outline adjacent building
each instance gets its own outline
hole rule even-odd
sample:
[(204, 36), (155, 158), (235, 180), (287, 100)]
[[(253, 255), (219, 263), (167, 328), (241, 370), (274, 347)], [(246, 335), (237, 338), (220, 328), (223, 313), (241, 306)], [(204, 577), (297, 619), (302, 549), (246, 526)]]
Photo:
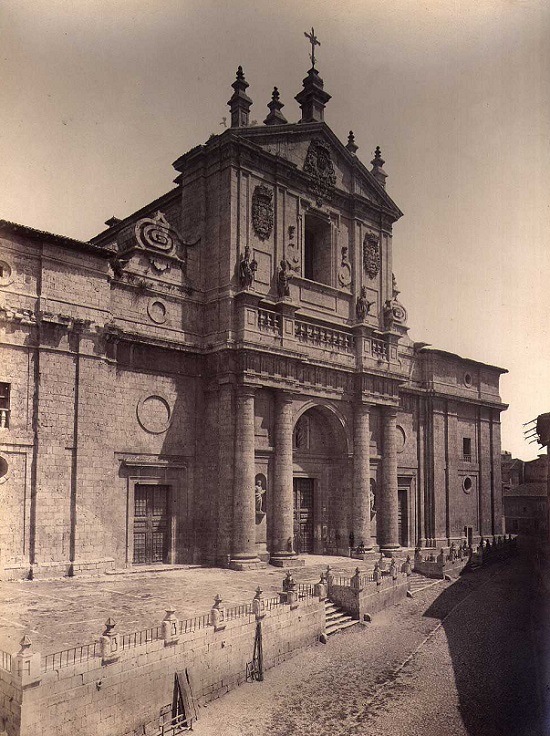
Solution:
[[(264, 563), (294, 565), (297, 553), (348, 554), (350, 547), (377, 548), (388, 554), (407, 546), (441, 547), (466, 536), (472, 541), (502, 534), (499, 379), (502, 369), (412, 342), (392, 265), (392, 224), (403, 215), (389, 194), (381, 151), (377, 148), (369, 167), (361, 161), (353, 134), (342, 144), (323, 119), (330, 96), (313, 65), (297, 97), (302, 119), (288, 123), (276, 88), (263, 124), (250, 126), (248, 84), (239, 67), (230, 101), (231, 127), (177, 159), (175, 188), (124, 219), (113, 218), (92, 242), (83, 242), (0, 221), (0, 565), (6, 576), (73, 574), (148, 564), (202, 563), (243, 569)], [(438, 283), (424, 283), (418, 288), (436, 290)]]
[(548, 458), (547, 454), (542, 454), (533, 461), (524, 461), (512, 458), (510, 453), (503, 452), (502, 460), (503, 501), (506, 533), (521, 534), (547, 541), (549, 537), (548, 520), (548, 505), (547, 482)]

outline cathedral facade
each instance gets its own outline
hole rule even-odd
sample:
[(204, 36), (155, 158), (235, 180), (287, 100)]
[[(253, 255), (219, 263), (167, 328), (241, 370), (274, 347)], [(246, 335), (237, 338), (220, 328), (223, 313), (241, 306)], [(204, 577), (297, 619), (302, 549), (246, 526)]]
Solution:
[(176, 160), (176, 188), (125, 219), (112, 218), (97, 237), (86, 243), (0, 220), (0, 569), (5, 577), (90, 573), (139, 565), (200, 563), (244, 569), (269, 562), (282, 566), (298, 564), (297, 554), (338, 554), (375, 549), (389, 554), (405, 546), (441, 547), (466, 538), (473, 542), (502, 533), (499, 376), (504, 370), (411, 342), (407, 316), (392, 269), (392, 225), (402, 214), (387, 192), (384, 162), (378, 148), (369, 168), (361, 162), (352, 133), (344, 145), (323, 120), (329, 96), (314, 65), (297, 96), (302, 119), (288, 123), (276, 88), (264, 124), (250, 126), (248, 85), (239, 67), (230, 100), (231, 126)]

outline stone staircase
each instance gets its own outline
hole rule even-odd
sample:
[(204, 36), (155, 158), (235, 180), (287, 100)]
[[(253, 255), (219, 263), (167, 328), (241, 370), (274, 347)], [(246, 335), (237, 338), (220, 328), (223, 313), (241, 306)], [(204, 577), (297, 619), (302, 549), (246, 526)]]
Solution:
[(407, 593), (408, 597), (413, 597), (417, 593), (425, 589), (441, 583), (442, 580), (428, 578), (418, 573), (413, 572), (408, 578), (408, 583), (409, 587)]
[(331, 635), (350, 627), (358, 624), (358, 621), (353, 619), (352, 616), (347, 613), (328, 599), (325, 599), (325, 605), (326, 627), (325, 634)]

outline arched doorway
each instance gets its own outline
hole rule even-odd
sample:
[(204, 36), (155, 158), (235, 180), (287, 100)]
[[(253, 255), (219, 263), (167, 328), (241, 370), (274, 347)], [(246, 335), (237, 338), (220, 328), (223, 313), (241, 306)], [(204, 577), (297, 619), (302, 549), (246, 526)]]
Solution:
[(294, 425), (293, 439), (294, 548), (297, 553), (336, 554), (346, 554), (349, 544), (351, 501), (351, 479), (352, 465), (345, 419), (328, 405), (316, 404), (302, 409)]

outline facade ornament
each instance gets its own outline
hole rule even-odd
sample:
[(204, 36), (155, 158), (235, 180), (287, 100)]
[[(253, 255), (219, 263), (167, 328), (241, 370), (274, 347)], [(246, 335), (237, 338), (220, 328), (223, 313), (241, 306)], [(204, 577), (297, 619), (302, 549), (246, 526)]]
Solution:
[[(200, 238), (193, 242), (185, 242), (177, 229), (170, 224), (162, 212), (158, 211), (155, 216), (140, 219), (133, 228), (138, 246), (148, 252), (148, 259), (155, 271), (163, 273), (169, 270), (174, 262), (184, 269), (186, 261), (186, 248), (198, 244)], [(125, 260), (117, 256), (111, 266), (116, 277), (120, 278), (125, 265), (129, 259), (128, 255)]]
[(250, 247), (247, 245), (245, 248), (244, 253), (239, 266), (239, 283), (242, 289), (249, 289), (253, 283), (258, 266), (257, 261), (251, 257)]
[(289, 262), (283, 258), (280, 262), (277, 275), (277, 288), (278, 296), (282, 298), (290, 296), (290, 292), (289, 281), (291, 277), (290, 266)]
[(356, 307), (356, 316), (359, 321), (364, 321), (367, 315), (369, 314), (370, 308), (375, 302), (374, 301), (370, 302), (367, 298), (367, 289), (364, 285), (361, 290), (361, 295), (357, 298)]
[(310, 142), (303, 169), (313, 180), (311, 187), (311, 191), (315, 194), (317, 206), (322, 206), (323, 200), (330, 197), (336, 184), (336, 176), (333, 163), (331, 158), (330, 149), (322, 140), (315, 138)]
[(389, 299), (385, 301), (383, 312), (385, 330), (391, 330), (395, 324), (401, 325), (405, 325), (407, 320), (407, 314), (406, 310), (400, 302), (396, 299)]
[(260, 239), (265, 240), (270, 237), (273, 227), (274, 220), (273, 199), (273, 191), (264, 185), (259, 185), (255, 187), (252, 199), (252, 221), (254, 230)]
[(338, 272), (338, 280), (342, 288), (348, 288), (351, 284), (352, 279), (351, 266), (348, 255), (348, 247), (344, 245), (341, 249), (341, 261), (340, 266)]
[(374, 279), (379, 274), (381, 262), (380, 245), (378, 237), (372, 233), (367, 232), (364, 238), (363, 245), (363, 263), (364, 269), (370, 279)]

